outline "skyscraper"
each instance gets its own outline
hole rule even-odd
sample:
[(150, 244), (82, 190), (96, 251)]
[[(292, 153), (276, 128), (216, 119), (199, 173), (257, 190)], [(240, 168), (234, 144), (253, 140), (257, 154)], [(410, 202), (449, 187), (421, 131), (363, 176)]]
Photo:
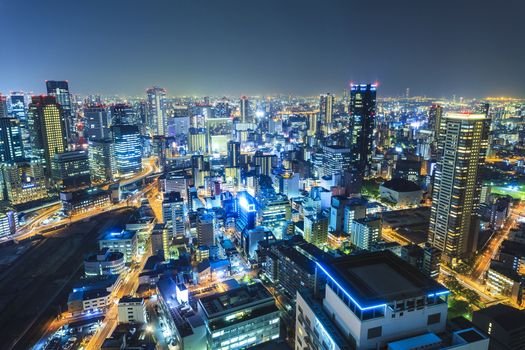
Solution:
[(115, 156), (116, 169), (119, 176), (124, 176), (140, 172), (142, 169), (142, 145), (138, 126), (132, 125), (114, 125), (112, 128)]
[(373, 152), (375, 119), (376, 109), (376, 85), (372, 84), (353, 84), (351, 87), (350, 97), (351, 97), (350, 105), (351, 125), (351, 143), (353, 150), (355, 162), (358, 170), (363, 173), (368, 173), (370, 161)]
[(251, 119), (249, 113), (249, 102), (248, 97), (244, 96), (242, 96), (240, 100), (240, 119), (242, 123), (247, 123), (251, 122)]
[(0, 119), (0, 162), (21, 160), (24, 156), (22, 141), (21, 129), (19, 120), (15, 118), (9, 118), (5, 117)]
[(87, 140), (99, 140), (111, 137), (110, 136), (111, 117), (109, 111), (107, 107), (103, 105), (92, 105), (84, 108), (84, 116), (86, 120), (85, 136)]
[(131, 106), (127, 104), (119, 103), (120, 104), (115, 104), (110, 107), (110, 112), (111, 116), (110, 121), (111, 124), (117, 124), (136, 125), (139, 121), (137, 115), (135, 111)]
[(90, 167), (88, 153), (84, 150), (77, 150), (63, 153), (58, 153), (54, 155), (53, 164), (53, 181), (62, 189), (71, 189), (91, 185)]
[(320, 103), (319, 107), (320, 111), (320, 117), (321, 129), (324, 135), (328, 135), (329, 131), (330, 125), (332, 121), (334, 102), (334, 97), (331, 93), (328, 93), (320, 95)]
[(185, 235), (185, 208), (184, 201), (182, 197), (180, 192), (171, 192), (165, 196), (162, 205), (163, 222), (166, 223), (172, 227), (172, 232), (173, 236), (181, 236)]
[(51, 167), (53, 158), (55, 154), (64, 152), (67, 148), (67, 144), (66, 127), (62, 108), (54, 96), (32, 96), (32, 102), (29, 107), (29, 125), (31, 142), (33, 150), (33, 155), (43, 158), (46, 164), (46, 173), (51, 176)]
[(227, 145), (228, 166), (229, 167), (235, 167), (239, 166), (240, 158), (240, 146), (241, 146), (240, 142), (233, 141), (229, 141)]
[(7, 117), (8, 110), (7, 107), (7, 98), (1, 94), (0, 95), (0, 118), (4, 118)]
[(70, 138), (75, 132), (76, 124), (76, 119), (73, 114), (70, 95), (68, 83), (67, 81), (56, 81), (48, 80), (46, 82), (47, 94), (56, 98), (56, 102), (62, 107), (63, 115), (66, 127), (66, 137)]
[(486, 114), (452, 113), (445, 116), (441, 120), (438, 149), (438, 159), (435, 174), (428, 241), (435, 247), (441, 250), (446, 261), (453, 262), (458, 259), (469, 255), (476, 250), (478, 229), (477, 210), (479, 203), (481, 188), (479, 169), (484, 162), (488, 141), (490, 121)]
[(166, 90), (162, 88), (158, 87), (153, 87), (147, 90), (147, 113), (149, 121), (152, 131), (154, 135), (164, 135), (166, 131)]

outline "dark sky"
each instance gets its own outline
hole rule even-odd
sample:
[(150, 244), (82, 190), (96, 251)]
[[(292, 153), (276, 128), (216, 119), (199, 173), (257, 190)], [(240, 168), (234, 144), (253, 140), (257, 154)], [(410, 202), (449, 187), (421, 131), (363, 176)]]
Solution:
[(0, 53), (0, 91), (4, 93), (18, 89), (43, 92), (46, 79), (69, 80), (71, 92), (141, 94), (151, 84), (167, 87), (169, 94), (227, 95), (280, 93), (313, 94), (330, 91), (340, 94), (349, 81), (380, 81), (381, 95), (400, 96), (408, 86), (414, 95), (479, 97), (504, 94), (525, 97), (525, 0), (318, 0), (25, 0), (0, 0), (0, 31), (2, 38)]

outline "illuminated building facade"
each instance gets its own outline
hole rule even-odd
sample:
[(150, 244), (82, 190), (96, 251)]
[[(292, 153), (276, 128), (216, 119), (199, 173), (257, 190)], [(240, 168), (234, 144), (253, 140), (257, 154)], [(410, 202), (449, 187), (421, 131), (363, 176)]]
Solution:
[(254, 197), (253, 197), (247, 192), (240, 192), (237, 196), (237, 211), (238, 215), (236, 223), (237, 232), (241, 233), (245, 230), (250, 230), (255, 228), (257, 220), (257, 203)]
[(91, 176), (88, 152), (84, 150), (79, 150), (77, 151), (73, 151), (55, 154), (53, 161), (53, 166), (52, 170), (54, 182), (62, 189), (75, 188), (86, 186), (90, 186), (91, 182)]
[(320, 96), (320, 100), (319, 109), (321, 129), (324, 136), (328, 135), (331, 127), (333, 117), (334, 103), (334, 97), (331, 93), (327, 93)]
[(115, 156), (115, 162), (117, 173), (119, 177), (127, 176), (142, 172), (142, 144), (139, 129), (136, 125), (114, 125), (112, 128)]
[(150, 126), (152, 130), (154, 135), (165, 135), (167, 126), (166, 121), (166, 90), (162, 88), (158, 87), (152, 87), (146, 91), (147, 93), (147, 114)]
[(220, 293), (200, 298), (197, 305), (206, 325), (208, 349), (213, 350), (224, 349), (227, 345), (229, 349), (252, 347), (279, 338), (280, 312), (276, 305), (273, 297), (260, 282), (250, 285), (245, 285)]
[(68, 82), (66, 81), (52, 81), (48, 80), (46, 83), (47, 95), (55, 97), (56, 101), (61, 107), (64, 121), (65, 125), (65, 134), (68, 139), (76, 132), (76, 116), (73, 114), (69, 89)]
[(26, 160), (14, 162), (7, 162), (0, 165), (1, 169), (0, 175), (1, 175), (0, 184), (2, 187), (2, 194), (6, 193), (7, 197), (3, 199), (14, 205), (21, 204), (44, 199), (48, 195), (46, 186), (47, 180), (44, 169), (44, 162), (40, 159), (26, 159)]
[(372, 84), (352, 84), (350, 92), (350, 109), (351, 127), (351, 143), (354, 153), (353, 158), (356, 164), (358, 170), (366, 174), (370, 163), (374, 145), (374, 135), (376, 108), (376, 85)]
[(432, 245), (443, 252), (444, 258), (452, 262), (456, 259), (468, 256), (474, 252), (477, 247), (478, 225), (477, 211), (479, 204), (481, 188), (479, 169), (484, 164), (487, 147), (490, 120), (485, 114), (454, 114), (450, 113), (442, 118), (440, 130), (438, 150), (438, 160), (435, 173), (428, 241)]
[(328, 264), (316, 262), (318, 277), (327, 279), (324, 289), (319, 288), (317, 293), (301, 290), (297, 293), (296, 310), (296, 350), (311, 349), (355, 349), (360, 350), (386, 348), (390, 342), (427, 333), (440, 334), (445, 331), (447, 315), (447, 304), (448, 290), (430, 278), (425, 276), (389, 251), (384, 252), (361, 254), (337, 259)]
[(113, 139), (101, 139), (99, 140), (95, 140), (89, 141), (89, 154), (92, 179), (95, 182), (112, 181), (117, 171), (115, 159), (115, 151)]
[(199, 153), (204, 154), (208, 152), (208, 143), (207, 132), (205, 128), (189, 128), (188, 151), (191, 153)]
[(67, 148), (67, 141), (66, 126), (64, 117), (62, 107), (53, 96), (32, 96), (32, 102), (29, 106), (29, 124), (30, 136), (33, 149), (33, 156), (41, 157), (45, 160), (46, 168), (46, 175), (51, 176), (52, 162), (55, 154), (65, 152)]
[(22, 131), (20, 125), (20, 121), (15, 118), (2, 117), (4, 118), (0, 118), (0, 162), (15, 161), (23, 159), (24, 155), (24, 151), (22, 143)]
[(84, 134), (85, 138), (89, 141), (94, 140), (98, 140), (110, 138), (111, 115), (108, 107), (103, 105), (97, 105), (95, 106), (89, 106), (84, 109), (84, 117), (86, 120), (86, 124)]

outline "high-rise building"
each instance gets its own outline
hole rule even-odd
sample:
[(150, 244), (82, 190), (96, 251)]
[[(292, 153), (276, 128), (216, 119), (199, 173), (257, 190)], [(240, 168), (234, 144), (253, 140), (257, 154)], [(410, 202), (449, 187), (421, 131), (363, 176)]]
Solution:
[(306, 241), (315, 245), (319, 246), (327, 243), (328, 233), (328, 225), (329, 221), (328, 217), (322, 214), (316, 214), (304, 217), (304, 237)]
[(240, 150), (241, 146), (240, 142), (233, 141), (229, 141), (227, 145), (228, 166), (229, 167), (238, 167), (240, 163)]
[(147, 93), (147, 113), (152, 131), (154, 135), (165, 135), (166, 131), (166, 90), (162, 88), (158, 87), (152, 87), (146, 91)]
[(113, 125), (111, 129), (113, 138), (115, 154), (115, 162), (117, 173), (120, 177), (132, 174), (139, 173), (142, 169), (142, 145), (138, 126), (132, 125)]
[(325, 136), (329, 134), (330, 125), (332, 124), (333, 111), (334, 107), (334, 97), (331, 93), (328, 93), (320, 95), (320, 102), (319, 106), (320, 112), (320, 118), (321, 128)]
[(276, 166), (277, 162), (277, 156), (273, 154), (266, 154), (261, 151), (257, 151), (253, 157), (253, 162), (257, 169), (258, 175), (271, 176), (272, 172), (272, 169)]
[(323, 158), (324, 162), (320, 168), (323, 176), (332, 176), (338, 174), (343, 174), (345, 170), (349, 169), (352, 163), (352, 150), (349, 148), (333, 145), (322, 146), (323, 154)]
[(365, 218), (353, 220), (351, 230), (350, 240), (353, 245), (357, 248), (365, 250), (369, 250), (380, 241), (381, 237), (381, 231), (382, 225), (380, 217), (365, 217)]
[(208, 152), (208, 142), (207, 133), (205, 128), (189, 128), (188, 149), (189, 153), (199, 153), (204, 154)]
[(250, 110), (248, 97), (244, 96), (242, 96), (240, 100), (240, 119), (241, 123), (247, 123), (251, 122), (250, 114)]
[(88, 141), (93, 140), (99, 140), (103, 139), (110, 138), (110, 134), (111, 118), (110, 112), (107, 106), (101, 105), (96, 105), (92, 106), (84, 107), (84, 117), (86, 120), (86, 125), (84, 131), (84, 136)]
[(110, 113), (111, 117), (108, 123), (114, 125), (119, 124), (132, 125), (136, 125), (140, 123), (140, 121), (135, 111), (131, 105), (122, 103), (118, 103), (120, 104), (115, 104), (110, 106)]
[(47, 187), (46, 189), (47, 180), (44, 169), (45, 167), (42, 159), (35, 158), (19, 161), (6, 162), (0, 165), (1, 169), (0, 176), (0, 186), (2, 187), (0, 193), (0, 198), (4, 197), (3, 199), (14, 205), (26, 203), (43, 199), (47, 197)]
[(428, 241), (435, 247), (441, 250), (446, 260), (452, 262), (456, 259), (471, 255), (477, 248), (477, 240), (479, 227), (477, 213), (480, 198), (481, 188), (479, 169), (484, 163), (487, 148), (490, 119), (485, 114), (451, 113), (443, 117), (441, 122), (438, 149), (438, 158), (433, 189), (431, 213)]
[(46, 83), (47, 94), (56, 98), (56, 102), (61, 106), (63, 112), (63, 116), (65, 124), (66, 136), (69, 138), (75, 133), (76, 129), (76, 118), (73, 114), (71, 100), (68, 83), (67, 81), (55, 81), (48, 80)]
[(84, 150), (75, 150), (77, 151), (72, 151), (54, 154), (52, 173), (53, 182), (62, 189), (70, 189), (87, 186), (90, 186), (91, 182), (91, 176), (88, 152)]
[(32, 102), (29, 107), (29, 118), (28, 122), (30, 131), (31, 142), (33, 150), (33, 155), (43, 158), (46, 164), (46, 170), (47, 174), (51, 174), (51, 164), (55, 154), (65, 152), (67, 148), (67, 141), (66, 126), (62, 106), (57, 102), (55, 97), (51, 96), (32, 96)]
[(351, 86), (350, 97), (351, 97), (350, 106), (351, 128), (351, 144), (353, 149), (355, 161), (360, 172), (367, 173), (374, 148), (374, 133), (376, 109), (376, 85), (372, 84), (355, 84)]
[(8, 115), (7, 100), (6, 96), (3, 96), (0, 92), (0, 118), (6, 118)]
[(203, 214), (197, 217), (197, 240), (198, 246), (207, 246), (209, 247), (215, 245), (214, 230), (214, 219), (213, 215), (209, 214)]
[(185, 235), (185, 208), (184, 201), (182, 197), (180, 192), (169, 192), (165, 197), (163, 201), (162, 206), (163, 222), (166, 223), (172, 227), (172, 232), (173, 236), (181, 236)]
[(256, 200), (247, 192), (239, 192), (237, 195), (237, 201), (238, 203), (237, 208), (238, 216), (236, 222), (236, 227), (238, 232), (241, 232), (245, 230), (250, 230), (255, 228), (257, 220), (257, 215)]
[(11, 118), (5, 117), (0, 119), (0, 162), (20, 160), (24, 158), (24, 151), (22, 143), (22, 131), (20, 125), (20, 121), (15, 118)]
[(89, 154), (92, 179), (94, 182), (105, 181), (112, 181), (115, 173), (116, 175), (117, 170), (115, 162), (115, 150), (113, 140), (105, 138), (107, 139), (98, 139), (89, 141)]

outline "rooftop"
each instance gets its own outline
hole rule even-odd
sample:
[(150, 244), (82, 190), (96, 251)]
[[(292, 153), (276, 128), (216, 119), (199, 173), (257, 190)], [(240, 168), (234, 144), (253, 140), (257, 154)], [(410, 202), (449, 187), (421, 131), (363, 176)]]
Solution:
[(273, 302), (273, 298), (266, 288), (260, 283), (249, 285), (242, 285), (241, 287), (224, 292), (204, 297), (199, 300), (208, 318), (209, 319), (217, 316), (223, 313), (228, 313), (237, 310), (245, 308), (251, 305), (267, 303), (269, 301)]
[(136, 236), (136, 231), (130, 231), (124, 230), (120, 232), (107, 232), (103, 237), (101, 240), (118, 240), (131, 239)]
[(486, 317), (490, 318), (500, 326), (507, 331), (511, 331), (519, 329), (523, 329), (525, 326), (525, 312), (523, 311), (504, 304), (499, 304), (475, 311), (473, 315), (474, 321), (477, 319), (476, 315), (482, 315)]
[(384, 251), (343, 257), (335, 260), (330, 264), (317, 264), (338, 286), (351, 295), (358, 305), (363, 308), (382, 303), (386, 303), (397, 300), (401, 300), (440, 293), (448, 293), (447, 289), (432, 279), (424, 275), (412, 266), (389, 251)]
[(382, 184), (383, 187), (390, 189), (397, 192), (411, 192), (420, 191), (421, 189), (417, 184), (411, 181), (401, 178), (394, 178), (394, 179), (387, 181)]

